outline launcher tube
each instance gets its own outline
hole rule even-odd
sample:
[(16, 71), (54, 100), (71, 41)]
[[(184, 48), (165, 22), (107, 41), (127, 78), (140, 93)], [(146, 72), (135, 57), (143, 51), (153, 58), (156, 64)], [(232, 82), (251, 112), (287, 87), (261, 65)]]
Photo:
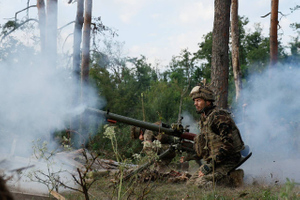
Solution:
[(157, 125), (152, 123), (146, 122), (128, 117), (123, 116), (112, 113), (110, 113), (110, 112), (92, 108), (86, 108), (86, 112), (88, 113), (100, 115), (106, 118), (106, 119), (115, 120), (115, 121), (143, 128), (154, 131), (159, 132), (163, 132), (166, 134), (180, 137), (181, 133), (177, 133), (171, 128), (164, 127), (160, 125)]

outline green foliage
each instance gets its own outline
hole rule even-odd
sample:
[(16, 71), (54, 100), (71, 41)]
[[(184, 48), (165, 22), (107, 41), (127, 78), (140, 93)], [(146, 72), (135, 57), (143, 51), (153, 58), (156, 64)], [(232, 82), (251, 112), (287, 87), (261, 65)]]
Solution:
[(96, 136), (92, 137), (89, 142), (88, 147), (99, 154), (99, 156), (100, 156), (106, 159), (111, 159), (116, 160), (116, 156), (114, 144), (118, 144), (118, 148), (117, 151), (119, 154), (119, 159), (125, 159), (132, 158), (133, 154), (137, 153), (135, 152), (140, 152), (142, 148), (141, 142), (138, 140), (132, 140), (130, 136), (130, 131), (128, 126), (117, 126), (114, 128), (115, 134), (115, 138), (114, 143), (106, 136), (105, 135), (105, 128), (100, 127)]
[(11, 20), (7, 22), (3, 25), (1, 34), (5, 35), (6, 34), (10, 31), (16, 28), (17, 28), (18, 24), (16, 21), (13, 21)]
[(267, 200), (275, 200), (279, 198), (275, 195), (274, 194), (270, 189), (265, 189), (267, 190), (262, 191), (262, 199)]
[[(187, 49), (182, 50), (178, 56), (173, 57), (166, 70), (161, 73), (153, 68), (144, 55), (138, 58), (123, 58), (121, 54), (111, 55), (113, 47), (107, 42), (108, 49), (107, 54), (94, 52), (92, 57), (93, 63), (90, 73), (94, 85), (97, 87), (99, 96), (104, 97), (107, 103), (103, 109), (109, 109), (111, 112), (141, 120), (145, 118), (145, 120), (151, 122), (162, 121), (169, 124), (177, 121), (182, 112), (186, 111), (196, 117), (195, 109), (191, 100), (188, 95), (192, 87), (204, 79), (210, 80), (211, 53), (212, 45), (212, 33), (210, 32), (203, 36), (203, 42), (199, 42), (199, 50), (194, 53), (189, 52)], [(240, 17), (240, 60), (243, 77), (243, 82), (247, 82), (247, 76), (252, 73), (263, 71), (269, 60), (269, 38), (263, 37), (260, 25), (256, 25), (254, 32), (246, 33), (244, 27), (249, 22), (247, 18)], [(233, 73), (230, 73), (229, 82), (229, 102), (232, 103), (235, 95), (235, 91)], [(124, 139), (120, 146), (129, 141)], [(93, 145), (98, 147), (102, 145)], [(102, 146), (107, 148), (107, 145)]]
[(294, 29), (295, 30), (296, 30), (300, 29), (300, 23), (294, 23), (290, 24), (290, 27)]
[(179, 56), (173, 57), (171, 62), (169, 65), (170, 70), (167, 70), (170, 80), (170, 82), (177, 82), (178, 85), (183, 86), (188, 85), (190, 80), (191, 74), (193, 73), (194, 69), (194, 59), (190, 56), (192, 55), (187, 49), (183, 49)]
[(300, 5), (296, 5), (292, 8), (290, 8), (291, 13), (293, 13), (295, 11), (300, 9)]
[(195, 53), (194, 54), (194, 58), (197, 62), (198, 60), (198, 65), (199, 65), (195, 71), (196, 78), (197, 77), (201, 77), (207, 79), (207, 81), (210, 81), (211, 79), (211, 66), (212, 48), (212, 32), (210, 32), (203, 36), (204, 41), (198, 44), (199, 46), (199, 50)]
[(294, 195), (293, 190), (295, 187), (295, 183), (292, 179), (292, 181), (288, 178), (287, 177), (286, 182), (284, 186), (281, 190), (280, 194), (280, 198), (285, 200), (294, 199), (296, 198), (295, 193)]
[[(246, 57), (246, 61), (248, 66), (251, 66), (251, 68), (249, 67), (246, 68), (248, 70), (252, 73), (255, 72), (262, 72), (267, 65), (267, 64), (269, 60), (269, 38), (264, 38), (262, 35), (262, 29), (261, 29), (259, 24), (255, 27), (255, 31), (253, 33), (246, 35), (243, 45), (245, 49)], [(245, 69), (245, 65), (242, 69), (245, 70)]]
[(180, 92), (178, 91), (176, 81), (175, 83), (159, 82), (154, 82), (151, 86), (151, 90), (144, 94), (146, 121), (154, 122), (162, 120), (163, 121), (167, 123), (171, 122), (172, 121), (177, 121), (178, 108), (180, 97)]
[(135, 66), (134, 75), (136, 79), (136, 82), (139, 83), (137, 86), (138, 91), (146, 91), (149, 89), (151, 82), (156, 81), (157, 81), (158, 77), (158, 76), (155, 71), (151, 68), (151, 64), (149, 63), (147, 63), (146, 58), (145, 56), (141, 56), (141, 58), (135, 58), (131, 60), (132, 64)]
[(93, 81), (93, 83), (98, 89), (98, 93), (100, 97), (105, 97), (107, 104), (105, 109), (109, 109), (113, 112), (123, 115), (141, 117), (141, 110), (142, 110), (140, 97), (142, 93), (148, 90), (151, 83), (157, 80), (157, 75), (153, 69), (151, 68), (151, 64), (147, 63), (146, 58), (142, 56), (141, 58), (130, 59), (126, 61), (129, 66), (130, 62), (134, 67), (131, 69), (123, 65), (124, 63), (116, 67), (116, 62), (113, 67), (108, 68), (99, 66), (97, 61), (93, 66), (90, 71), (90, 75)]
[(17, 64), (22, 65), (29, 66), (37, 60), (37, 54), (35, 48), (24, 44), (16, 38), (10, 36), (6, 38), (6, 42), (2, 43), (0, 50), (0, 60), (1, 62), (12, 63), (10, 64), (15, 65)]
[(300, 61), (300, 44), (299, 37), (295, 37), (289, 44), (290, 52), (291, 50), (291, 54), (288, 58), (287, 56), (286, 62), (292, 65), (293, 65), (297, 66)]
[(209, 194), (204, 196), (202, 199), (203, 200), (226, 200), (227, 198), (223, 196), (219, 195), (215, 192), (211, 192), (213, 193), (209, 193)]

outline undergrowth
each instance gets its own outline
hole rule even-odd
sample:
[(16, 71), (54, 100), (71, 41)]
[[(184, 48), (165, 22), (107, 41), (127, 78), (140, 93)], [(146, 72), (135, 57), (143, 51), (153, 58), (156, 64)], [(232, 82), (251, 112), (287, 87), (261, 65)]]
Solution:
[[(195, 186), (190, 187), (183, 183), (168, 183), (164, 181), (156, 181), (137, 184), (133, 187), (129, 182), (124, 183), (123, 187), (123, 191), (125, 194), (127, 188), (131, 187), (135, 189), (131, 196), (125, 195), (121, 199), (133, 199), (135, 200), (140, 199), (163, 200), (212, 200), (227, 200), (240, 199), (281, 200), (300, 199), (300, 186), (287, 179), (287, 182), (283, 185), (270, 186), (255, 184), (257, 185), (245, 185), (239, 188), (230, 188), (218, 187), (214, 190), (208, 190), (200, 189)], [(108, 177), (104, 177), (100, 180), (96, 182), (90, 192), (90, 200), (113, 200), (118, 198), (112, 195), (113, 193), (113, 187), (109, 175)], [(64, 196), (68, 199), (75, 199), (82, 200), (85, 198), (81, 195), (76, 193), (65, 193)]]

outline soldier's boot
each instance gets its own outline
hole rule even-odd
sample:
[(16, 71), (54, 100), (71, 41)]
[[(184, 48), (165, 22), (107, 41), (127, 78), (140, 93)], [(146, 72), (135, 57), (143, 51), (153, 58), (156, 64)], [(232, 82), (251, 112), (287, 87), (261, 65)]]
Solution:
[(241, 187), (243, 185), (244, 171), (241, 169), (237, 169), (239, 170), (234, 170), (234, 171), (230, 173), (230, 177), (231, 185), (234, 187)]

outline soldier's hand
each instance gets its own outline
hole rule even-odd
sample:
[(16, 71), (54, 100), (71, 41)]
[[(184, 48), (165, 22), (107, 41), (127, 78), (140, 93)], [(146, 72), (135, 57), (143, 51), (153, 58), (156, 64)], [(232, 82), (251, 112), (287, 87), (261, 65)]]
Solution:
[(205, 176), (204, 175), (203, 173), (200, 169), (198, 176), (199, 174), (199, 177)]
[(142, 133), (139, 135), (139, 140), (143, 141), (144, 139), (144, 137)]

